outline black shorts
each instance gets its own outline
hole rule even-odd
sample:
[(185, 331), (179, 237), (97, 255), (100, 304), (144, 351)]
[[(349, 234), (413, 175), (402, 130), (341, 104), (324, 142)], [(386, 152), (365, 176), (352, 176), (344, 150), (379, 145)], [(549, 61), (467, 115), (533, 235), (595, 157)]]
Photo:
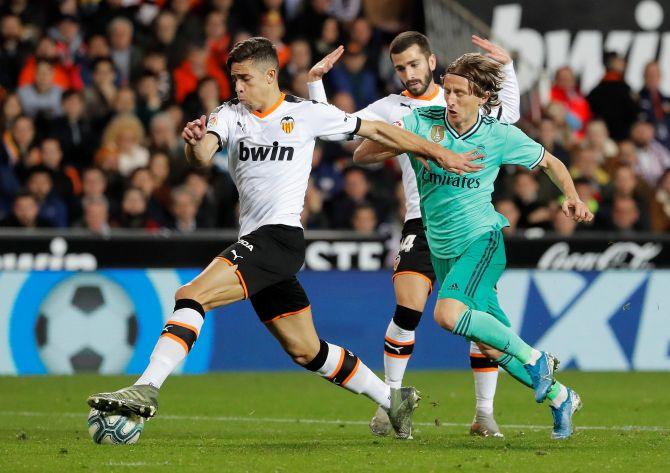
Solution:
[(431, 259), (430, 252), (422, 220), (419, 218), (406, 221), (403, 227), (400, 247), (397, 255), (395, 259), (393, 279), (401, 274), (415, 274), (423, 277), (429, 282), (431, 291), (436, 278)]
[(303, 230), (297, 227), (282, 225), (265, 225), (242, 237), (218, 256), (232, 266), (237, 265), (236, 273), (244, 290), (245, 299), (249, 299), (261, 321), (265, 323), (307, 310), (310, 305), (308, 298), (296, 275), (304, 263), (305, 245)]

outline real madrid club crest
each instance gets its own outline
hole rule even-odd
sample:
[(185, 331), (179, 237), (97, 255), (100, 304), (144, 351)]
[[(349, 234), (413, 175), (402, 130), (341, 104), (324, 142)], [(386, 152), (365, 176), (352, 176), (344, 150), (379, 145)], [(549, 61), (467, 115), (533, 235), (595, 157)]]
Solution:
[(294, 119), (290, 116), (286, 116), (281, 119), (280, 125), (281, 124), (282, 129), (286, 134), (290, 134), (293, 130), (295, 125), (295, 123)]
[(431, 129), (431, 139), (436, 143), (438, 143), (442, 141), (445, 135), (445, 127), (440, 125), (433, 125)]

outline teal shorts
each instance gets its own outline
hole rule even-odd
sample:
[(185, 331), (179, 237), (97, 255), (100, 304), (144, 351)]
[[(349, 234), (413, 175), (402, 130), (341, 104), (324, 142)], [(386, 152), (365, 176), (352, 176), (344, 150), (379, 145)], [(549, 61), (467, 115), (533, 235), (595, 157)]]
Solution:
[(455, 258), (443, 259), (432, 256), (432, 261), (437, 280), (441, 285), (438, 295), (438, 299), (444, 299), (449, 298), (459, 300), (469, 307), (478, 310), (491, 314), (504, 324), (510, 326), (509, 320), (499, 305), (496, 285), (506, 266), (506, 259), (502, 232), (498, 229), (482, 235), (469, 245), (463, 254)]

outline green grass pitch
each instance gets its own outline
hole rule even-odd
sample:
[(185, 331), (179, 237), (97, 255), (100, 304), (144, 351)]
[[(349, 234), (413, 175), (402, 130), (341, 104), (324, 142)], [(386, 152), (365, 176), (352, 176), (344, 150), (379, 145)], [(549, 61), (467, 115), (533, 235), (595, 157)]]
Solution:
[(472, 377), (469, 372), (409, 372), (405, 381), (420, 388), (424, 397), (415, 416), (415, 440), (409, 441), (372, 437), (366, 424), (375, 408), (369, 400), (335, 387), (313, 375), (302, 373), (230, 373), (169, 378), (161, 394), (159, 415), (147, 423), (139, 444), (132, 446), (103, 446), (92, 443), (86, 430), (87, 407), (84, 401), (90, 392), (115, 389), (133, 382), (131, 378), (91, 376), (0, 378), (0, 472), (124, 472), (133, 471), (224, 472), (235, 471), (322, 472), (334, 471), (419, 472), (589, 472), (670, 472), (670, 373), (560, 373), (560, 378), (580, 391), (586, 407), (576, 417), (577, 432), (572, 439), (560, 442), (549, 440), (551, 417), (548, 406), (534, 404), (531, 393), (505, 374), (501, 374), (496, 402), (496, 417), (506, 435), (505, 440), (473, 438), (467, 433), (474, 409)]

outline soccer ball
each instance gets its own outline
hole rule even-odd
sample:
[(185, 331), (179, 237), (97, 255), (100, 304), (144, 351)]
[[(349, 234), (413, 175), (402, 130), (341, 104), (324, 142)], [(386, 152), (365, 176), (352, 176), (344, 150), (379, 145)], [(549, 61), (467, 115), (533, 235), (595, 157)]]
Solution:
[(99, 444), (132, 444), (137, 443), (144, 427), (144, 418), (137, 416), (128, 416), (110, 412), (103, 412), (96, 409), (91, 409), (88, 418), (88, 431), (93, 441)]
[(134, 304), (121, 286), (114, 281), (102, 275), (93, 273), (78, 273), (64, 280), (55, 286), (41, 303), (35, 327), (35, 335), (40, 357), (49, 373), (62, 374), (70, 374), (80, 372), (97, 372), (105, 374), (122, 373), (133, 354), (138, 328)]

